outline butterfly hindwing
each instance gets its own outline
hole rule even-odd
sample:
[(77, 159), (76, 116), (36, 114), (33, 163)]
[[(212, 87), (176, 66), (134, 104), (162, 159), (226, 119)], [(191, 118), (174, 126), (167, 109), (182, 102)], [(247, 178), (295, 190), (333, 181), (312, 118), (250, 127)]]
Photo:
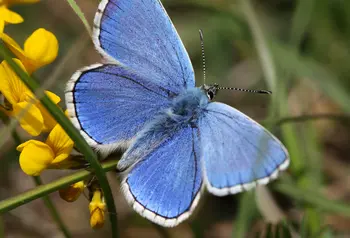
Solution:
[(204, 173), (207, 187), (210, 192), (216, 195), (222, 196), (237, 193), (251, 188), (258, 184), (266, 184), (272, 179), (276, 178), (278, 171), (285, 169), (289, 163), (289, 158), (288, 153), (282, 144), (276, 138), (260, 125), (242, 113), (231, 107), (225, 104), (215, 102), (209, 104), (199, 122), (200, 138), (202, 149)]
[(171, 21), (159, 0), (102, 0), (99, 6), (99, 9), (95, 17), (95, 23), (93, 36), (96, 47), (106, 58), (113, 62), (117, 62), (137, 72), (142, 76), (153, 80), (159, 86), (167, 89), (177, 94), (187, 88), (194, 87), (195, 83), (194, 78), (194, 72), (188, 55)]
[[(128, 201), (139, 214), (160, 225), (171, 227), (176, 225), (187, 218), (191, 214), (199, 199), (202, 182), (202, 173), (199, 160), (200, 152), (198, 140), (198, 129), (188, 126), (177, 131), (167, 132), (164, 130), (155, 131), (144, 135), (138, 138), (130, 147), (123, 156), (122, 160), (132, 160), (137, 161), (126, 173), (122, 183), (122, 189)], [(142, 148), (137, 148), (140, 144), (136, 142), (142, 140)], [(143, 148), (150, 148), (145, 151)], [(135, 158), (129, 159), (130, 156)]]
[(127, 147), (130, 141), (143, 126), (147, 121), (151, 120), (156, 113), (163, 108), (168, 107), (170, 102), (168, 97), (169, 91), (160, 89), (150, 81), (144, 79), (121, 66), (113, 65), (101, 65), (97, 64), (87, 68), (74, 74), (71, 80), (67, 85), (66, 100), (69, 116), (77, 128), (80, 129), (82, 134), (91, 146), (107, 153), (119, 147)]

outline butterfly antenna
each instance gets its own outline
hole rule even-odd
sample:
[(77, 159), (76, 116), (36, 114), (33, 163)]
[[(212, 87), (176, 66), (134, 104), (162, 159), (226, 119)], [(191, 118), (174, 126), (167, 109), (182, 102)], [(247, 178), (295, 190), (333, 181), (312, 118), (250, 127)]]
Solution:
[(202, 61), (203, 71), (203, 79), (205, 85), (206, 79), (206, 64), (205, 55), (204, 40), (203, 33), (201, 29), (200, 28), (199, 32), (201, 44)]
[(252, 93), (265, 94), (272, 94), (272, 92), (268, 90), (255, 90), (245, 89), (230, 87), (218, 87), (219, 90), (230, 90), (239, 91)]

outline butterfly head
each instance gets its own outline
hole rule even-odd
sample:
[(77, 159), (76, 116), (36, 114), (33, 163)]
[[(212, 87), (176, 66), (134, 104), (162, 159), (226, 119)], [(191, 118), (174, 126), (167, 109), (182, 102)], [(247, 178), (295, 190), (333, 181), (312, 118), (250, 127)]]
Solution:
[(217, 84), (208, 85), (204, 84), (201, 88), (205, 93), (209, 100), (209, 101), (213, 100), (217, 93), (219, 89), (219, 85)]

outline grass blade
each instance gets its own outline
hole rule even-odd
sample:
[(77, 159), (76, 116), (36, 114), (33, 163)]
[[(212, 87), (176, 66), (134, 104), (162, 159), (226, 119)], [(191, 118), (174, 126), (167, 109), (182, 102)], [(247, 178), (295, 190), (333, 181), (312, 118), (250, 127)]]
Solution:
[(256, 214), (256, 207), (254, 195), (254, 191), (243, 193), (240, 199), (240, 201), (238, 215), (237, 219), (235, 220), (235, 224), (233, 232), (232, 237), (238, 238), (242, 238), (246, 237), (249, 230), (250, 224), (254, 215)]
[(301, 189), (291, 184), (285, 183), (278, 183), (275, 188), (280, 192), (287, 195), (293, 199), (300, 201), (305, 202), (319, 209), (327, 212), (336, 214), (341, 215), (346, 217), (350, 217), (350, 205), (345, 203), (333, 200), (330, 200), (326, 198), (321, 194), (312, 190), (306, 189)]
[(277, 80), (275, 63), (267, 45), (263, 31), (259, 24), (259, 22), (254, 11), (250, 0), (240, 0), (240, 4), (242, 8), (242, 10), (246, 17), (249, 26), (252, 33), (256, 49), (257, 50), (260, 63), (261, 64), (265, 79), (268, 85), (270, 90), (274, 92), (277, 88)]
[(290, 40), (290, 44), (296, 48), (299, 48), (300, 43), (305, 32), (307, 28), (310, 23), (311, 18), (314, 8), (315, 0), (307, 0), (309, 1), (298, 0), (297, 2), (297, 6), (294, 14), (293, 14), (291, 31)]
[(68, 4), (70, 5), (73, 10), (77, 15), (80, 19), (84, 25), (87, 31), (90, 36), (92, 35), (91, 28), (86, 18), (85, 17), (84, 13), (82, 12), (80, 8), (75, 1), (76, 0), (67, 0)]
[(287, 123), (305, 123), (309, 121), (322, 120), (333, 120), (343, 124), (349, 126), (350, 122), (350, 115), (344, 114), (321, 113), (321, 114), (308, 115), (304, 115), (288, 117), (281, 118), (271, 122), (276, 126), (280, 126)]

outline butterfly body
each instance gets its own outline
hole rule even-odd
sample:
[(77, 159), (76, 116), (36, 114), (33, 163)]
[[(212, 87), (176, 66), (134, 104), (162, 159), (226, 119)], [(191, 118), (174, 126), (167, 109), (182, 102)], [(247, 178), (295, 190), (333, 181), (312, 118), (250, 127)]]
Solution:
[(264, 185), (276, 178), (279, 172), (287, 168), (289, 164), (289, 154), (280, 141), (260, 125), (239, 111), (225, 104), (213, 101), (218, 89), (218, 85), (204, 85), (196, 89), (193, 68), (188, 55), (167, 13), (159, 0), (102, 0), (95, 17), (93, 37), (96, 48), (108, 62), (107, 64), (96, 64), (82, 69), (74, 74), (67, 85), (66, 100), (69, 117), (73, 123), (89, 144), (104, 157), (116, 150), (125, 151), (117, 166), (122, 179), (121, 186), (126, 199), (136, 212), (153, 222), (166, 227), (175, 226), (189, 217), (198, 203), (202, 190), (206, 187), (209, 192), (220, 197), (248, 190), (258, 185)]
[(170, 108), (169, 116), (173, 117), (174, 120), (185, 123), (196, 123), (199, 116), (208, 104), (209, 102), (208, 98), (205, 93), (201, 88), (192, 88), (194, 89), (189, 89), (175, 98), (172, 104), (172, 108)]

